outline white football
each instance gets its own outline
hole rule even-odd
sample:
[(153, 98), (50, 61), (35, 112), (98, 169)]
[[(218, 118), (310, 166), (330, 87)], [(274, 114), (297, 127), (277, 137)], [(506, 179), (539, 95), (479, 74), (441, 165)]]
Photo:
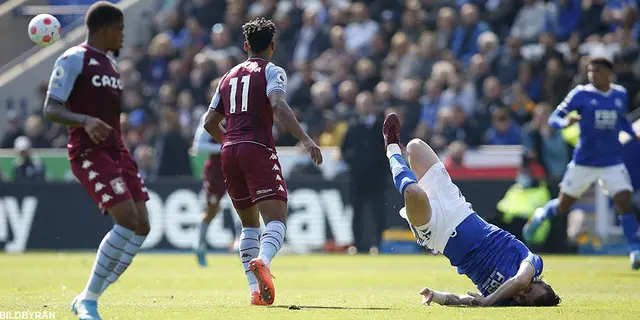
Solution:
[(48, 46), (56, 42), (60, 38), (61, 32), (61, 25), (59, 21), (53, 16), (49, 14), (39, 14), (32, 19), (29, 24), (28, 29), (28, 33), (31, 40), (35, 43), (42, 46)]

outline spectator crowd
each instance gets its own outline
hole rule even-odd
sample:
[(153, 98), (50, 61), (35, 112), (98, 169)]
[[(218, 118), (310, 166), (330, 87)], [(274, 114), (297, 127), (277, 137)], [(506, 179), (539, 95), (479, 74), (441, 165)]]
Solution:
[[(189, 146), (200, 117), (206, 111), (219, 77), (246, 57), (241, 26), (246, 21), (262, 15), (273, 20), (278, 28), (274, 61), (288, 72), (287, 96), (290, 104), (305, 127), (321, 146), (341, 146), (350, 124), (357, 120), (379, 116), (394, 110), (401, 116), (403, 142), (415, 137), (426, 139), (437, 151), (464, 150), (481, 145), (524, 145), (529, 159), (545, 153), (549, 159), (537, 159), (555, 175), (562, 174), (569, 155), (559, 134), (546, 126), (546, 117), (574, 85), (587, 83), (586, 68), (589, 56), (606, 56), (615, 62), (616, 81), (628, 89), (630, 100), (629, 111), (635, 109), (640, 89), (639, 26), (636, 0), (365, 0), (352, 2), (345, 0), (168, 0), (162, 2), (155, 15), (151, 41), (128, 49), (118, 64), (124, 86), (121, 123), (126, 142), (138, 160), (146, 176), (191, 175), (188, 158)], [(0, 148), (13, 148), (17, 138), (25, 136), (33, 148), (65, 147), (66, 130), (43, 120), (40, 114), (27, 115), (11, 112)], [(295, 146), (294, 137), (276, 122), (274, 137), (278, 146)]]

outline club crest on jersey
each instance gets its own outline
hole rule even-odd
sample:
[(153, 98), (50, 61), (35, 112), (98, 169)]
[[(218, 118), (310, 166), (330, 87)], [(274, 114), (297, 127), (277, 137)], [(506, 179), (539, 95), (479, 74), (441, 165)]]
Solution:
[(120, 79), (112, 76), (102, 75), (95, 75), (91, 78), (91, 82), (93, 86), (98, 87), (110, 87), (110, 88), (122, 90), (123, 88), (122, 84)]

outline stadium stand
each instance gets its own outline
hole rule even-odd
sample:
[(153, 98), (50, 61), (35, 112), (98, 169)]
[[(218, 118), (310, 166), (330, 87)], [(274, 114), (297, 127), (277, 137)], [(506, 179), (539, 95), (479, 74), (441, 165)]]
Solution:
[[(380, 112), (396, 110), (404, 117), (403, 138), (421, 137), (442, 152), (453, 142), (461, 141), (470, 149), (482, 145), (520, 145), (537, 105), (552, 107), (561, 101), (570, 88), (586, 81), (585, 58), (590, 55), (607, 56), (615, 61), (618, 82), (627, 88), (631, 97), (629, 110), (635, 110), (640, 86), (637, 8), (634, 1), (572, 0), (508, 0), (477, 1), (469, 0), (401, 1), (367, 0), (356, 2), (341, 0), (299, 0), (287, 1), (265, 0), (168, 0), (158, 2), (151, 29), (152, 39), (129, 49), (119, 65), (125, 87), (122, 122), (127, 142), (133, 152), (140, 146), (152, 146), (164, 123), (175, 117), (185, 140), (189, 141), (214, 89), (212, 81), (244, 58), (241, 24), (254, 17), (265, 16), (275, 21), (278, 27), (277, 52), (273, 62), (285, 67), (289, 75), (288, 98), (299, 117), (323, 146), (340, 146), (347, 124), (355, 118), (355, 96), (362, 91), (374, 92)], [(39, 113), (38, 106), (21, 106), (16, 101), (9, 108), (8, 124), (0, 148), (12, 148), (17, 137), (25, 134), (25, 124), (34, 123), (32, 113)], [(34, 147), (64, 147), (66, 130), (45, 122), (37, 133), (29, 132)], [(277, 125), (277, 146), (291, 146), (295, 140)], [(44, 81), (39, 92), (44, 93)]]

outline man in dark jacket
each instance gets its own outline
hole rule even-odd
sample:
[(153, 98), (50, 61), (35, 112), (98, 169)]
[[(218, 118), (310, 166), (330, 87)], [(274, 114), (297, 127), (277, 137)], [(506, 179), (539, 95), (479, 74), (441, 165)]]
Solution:
[(353, 209), (353, 219), (352, 226), (354, 237), (354, 246), (359, 252), (366, 251), (375, 251), (380, 244), (382, 233), (386, 227), (385, 214), (385, 191), (388, 184), (388, 161), (384, 154), (384, 141), (381, 133), (384, 116), (374, 104), (373, 95), (369, 92), (361, 92), (356, 99), (356, 110), (357, 114), (352, 120), (345, 136), (341, 150), (343, 159), (349, 167), (351, 185), (350, 192)]

